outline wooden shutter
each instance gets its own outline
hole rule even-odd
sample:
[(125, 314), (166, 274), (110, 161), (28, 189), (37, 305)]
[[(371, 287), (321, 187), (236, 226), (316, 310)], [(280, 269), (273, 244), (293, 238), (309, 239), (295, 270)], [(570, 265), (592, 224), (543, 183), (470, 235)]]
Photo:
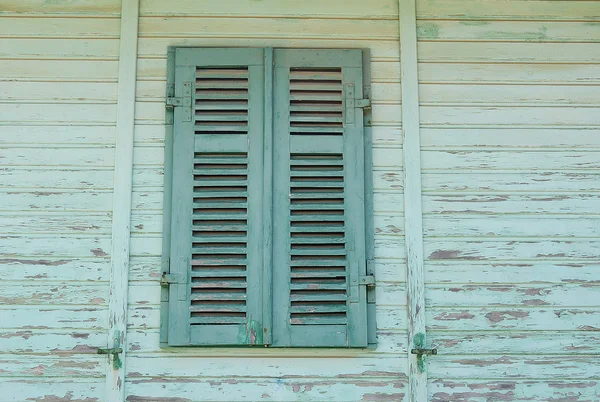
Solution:
[(360, 109), (355, 108), (355, 100), (362, 98), (362, 54), (360, 50), (274, 50), (274, 162), (273, 271), (274, 295), (273, 346), (367, 346), (366, 313), (366, 288), (358, 283), (365, 274), (364, 159), (363, 118)]
[(169, 313), (168, 344), (173, 345), (241, 345), (262, 344), (263, 297), (261, 282), (263, 271), (262, 236), (264, 81), (264, 53), (262, 49), (183, 49), (175, 50), (175, 110), (174, 123), (170, 268)]

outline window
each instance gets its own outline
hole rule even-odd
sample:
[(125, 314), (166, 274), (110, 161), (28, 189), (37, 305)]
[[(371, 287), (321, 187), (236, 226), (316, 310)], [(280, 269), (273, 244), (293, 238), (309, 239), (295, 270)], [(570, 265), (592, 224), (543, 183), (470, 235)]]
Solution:
[(367, 239), (365, 195), (365, 144), (363, 124), (363, 55), (361, 50), (329, 50), (233, 48), (178, 48), (170, 55), (168, 102), (172, 107), (173, 131), (166, 136), (165, 254), (168, 258), (163, 283), (162, 340), (170, 346), (209, 345), (266, 345), (276, 347), (365, 347), (369, 342), (367, 319), (367, 284), (372, 283), (367, 267)]

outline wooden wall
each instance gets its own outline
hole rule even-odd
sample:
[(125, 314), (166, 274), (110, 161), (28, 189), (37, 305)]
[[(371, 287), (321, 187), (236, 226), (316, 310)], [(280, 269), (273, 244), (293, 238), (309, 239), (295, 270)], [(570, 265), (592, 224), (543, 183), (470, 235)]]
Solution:
[[(275, 0), (256, 2), (224, 1), (199, 3), (195, 1), (167, 2), (160, 0), (142, 0), (140, 11), (139, 49), (136, 117), (129, 318), (126, 395), (130, 401), (146, 401), (175, 396), (181, 401), (196, 400), (200, 396), (212, 401), (255, 400), (291, 401), (300, 399), (341, 401), (368, 400), (401, 400), (405, 394), (406, 364), (405, 255), (403, 237), (402, 155), (400, 109), (400, 82), (397, 2), (393, 0), (378, 0), (366, 2), (336, 0), (324, 2), (315, 0), (285, 3)], [(163, 169), (166, 68), (166, 50), (170, 46), (253, 46), (339, 48), (370, 48), (372, 56), (374, 164), (377, 290), (377, 312), (379, 344), (377, 350), (359, 351), (337, 350), (214, 349), (160, 350), (159, 345), (159, 318)]]
[(516, 400), (592, 401), (600, 397), (598, 354), (600, 350), (600, 193), (600, 2), (578, 1), (418, 0), (417, 9), (418, 18), (425, 251), (426, 263), (426, 311), (429, 340), (439, 348), (439, 356), (431, 358), (428, 368), (431, 401)]
[[(397, 0), (213, 1), (141, 0), (139, 35), (130, 276), (125, 393), (127, 401), (258, 400), (406, 401), (407, 359), (404, 222), (398, 11)], [(428, 339), (441, 353), (428, 361), (430, 400), (434, 401), (508, 400), (594, 401), (600, 398), (600, 285), (600, 0), (417, 0), (418, 36)], [(364, 48), (371, 49), (378, 344), (377, 350), (159, 349), (159, 328), (166, 66), (166, 50), (169, 45)], [(95, 355), (95, 347), (106, 347), (118, 61), (120, 0), (4, 0), (0, 5), (0, 396), (11, 401), (105, 401), (106, 358)]]
[(95, 401), (104, 399), (105, 379), (105, 358), (97, 355), (94, 348), (106, 346), (108, 282), (110, 266), (112, 194), (113, 179), (120, 2), (116, 0), (55, 2), (32, 0), (6, 1), (0, 3), (0, 397), (2, 401)]

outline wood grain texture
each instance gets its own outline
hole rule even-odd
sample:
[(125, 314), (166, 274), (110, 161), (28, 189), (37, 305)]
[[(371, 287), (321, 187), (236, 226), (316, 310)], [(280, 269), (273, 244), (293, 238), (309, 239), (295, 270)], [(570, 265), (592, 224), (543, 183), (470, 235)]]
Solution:
[[(415, 7), (415, 0), (399, 0), (399, 9), (402, 95), (404, 168), (405, 238), (407, 261), (407, 280), (408, 334), (409, 349), (426, 347), (425, 310), (423, 225), (422, 221), (421, 192), (421, 166), (419, 96), (417, 33)], [(427, 400), (427, 373), (425, 369), (423, 357), (415, 355), (409, 352), (407, 356), (409, 368), (409, 400), (414, 402)]]
[(110, 288), (108, 306), (109, 324), (107, 338), (107, 348), (123, 348), (122, 353), (110, 355), (104, 360), (108, 362), (105, 368), (106, 378), (106, 400), (124, 400), (124, 391), (126, 354), (125, 350), (127, 327), (127, 305), (130, 246), (131, 209), (133, 178), (134, 148), (135, 95), (139, 6), (139, 0), (122, 1), (119, 47), (119, 58), (116, 131), (114, 180), (114, 191), (112, 219)]
[(600, 209), (598, 168), (598, 95), (597, 48), (600, 38), (595, 10), (598, 2), (558, 1), (451, 0), (442, 2), (418, 0), (419, 69), (422, 125), (423, 197), (426, 270), (426, 318), (431, 342), (437, 346), (439, 355), (429, 360), (429, 392), (432, 401), (502, 400), (511, 401), (539, 400), (590, 401), (598, 398), (598, 376), (589, 358), (598, 354), (599, 302), (598, 274), (600, 255), (596, 217)]

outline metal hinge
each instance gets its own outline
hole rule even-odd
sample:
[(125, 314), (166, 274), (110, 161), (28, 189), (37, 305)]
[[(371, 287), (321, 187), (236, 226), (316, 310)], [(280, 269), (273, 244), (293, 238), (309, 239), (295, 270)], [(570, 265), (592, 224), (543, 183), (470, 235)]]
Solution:
[(181, 279), (181, 275), (175, 274), (168, 274), (165, 272), (163, 272), (160, 283), (161, 283), (161, 286), (167, 286), (170, 284), (178, 284), (182, 282)]
[(372, 275), (369, 275), (365, 276), (361, 276), (359, 280), (359, 285), (370, 286), (376, 286), (375, 277)]
[(182, 86), (182, 97), (168, 96), (166, 98), (166, 107), (169, 108), (179, 107), (183, 107), (183, 121), (192, 121), (192, 100), (193, 96), (192, 91), (192, 82), (184, 82)]
[(117, 348), (98, 348), (97, 350), (97, 354), (108, 355), (114, 355), (119, 354), (123, 352), (123, 349), (119, 347)]
[(362, 108), (371, 108), (371, 103), (370, 99), (361, 99), (359, 100), (355, 100), (355, 107)]
[(418, 356), (427, 355), (437, 355), (437, 349), (435, 348), (430, 349), (424, 348), (414, 348), (412, 349), (411, 350), (411, 354), (420, 355)]

